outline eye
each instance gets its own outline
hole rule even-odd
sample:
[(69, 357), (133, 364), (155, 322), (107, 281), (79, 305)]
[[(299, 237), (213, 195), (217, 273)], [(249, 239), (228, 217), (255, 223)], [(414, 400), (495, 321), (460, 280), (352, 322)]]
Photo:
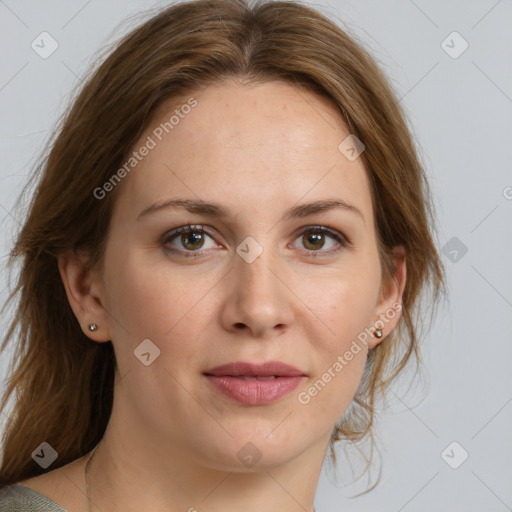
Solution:
[[(189, 224), (175, 229), (164, 235), (162, 242), (166, 249), (170, 252), (188, 257), (198, 257), (208, 250), (218, 248), (218, 245), (210, 234), (206, 232), (203, 226)], [(350, 245), (347, 239), (339, 232), (325, 226), (309, 226), (302, 230), (294, 242), (299, 242), (302, 247), (299, 247), (314, 257), (328, 255), (338, 251), (343, 247), (347, 247)]]
[[(339, 250), (343, 247), (347, 247), (349, 244), (346, 238), (340, 233), (334, 230), (324, 226), (311, 226), (302, 230), (299, 235), (295, 240), (299, 242), (302, 246), (302, 248), (309, 252), (317, 252), (321, 255), (330, 254)], [(317, 254), (312, 254), (312, 256), (317, 256)]]
[(218, 247), (218, 246), (211, 236), (207, 233), (201, 225), (186, 225), (175, 229), (163, 236), (162, 244), (166, 245), (169, 251), (177, 253), (193, 253)]

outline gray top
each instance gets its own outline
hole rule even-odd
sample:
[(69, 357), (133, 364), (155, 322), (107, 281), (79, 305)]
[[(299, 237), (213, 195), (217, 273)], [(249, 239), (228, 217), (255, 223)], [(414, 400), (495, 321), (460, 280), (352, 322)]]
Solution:
[(22, 484), (13, 484), (5, 487), (0, 490), (0, 512), (67, 512), (64, 508), (46, 496)]

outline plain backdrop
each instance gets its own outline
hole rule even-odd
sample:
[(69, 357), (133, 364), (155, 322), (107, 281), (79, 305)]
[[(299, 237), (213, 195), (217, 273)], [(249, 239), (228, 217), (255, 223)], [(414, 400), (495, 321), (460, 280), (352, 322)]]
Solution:
[[(365, 488), (366, 481), (351, 482), (345, 453), (339, 449), (337, 470), (325, 462), (316, 499), (317, 511), (496, 512), (512, 510), (512, 285), (512, 29), (512, 2), (508, 0), (453, 1), (440, 0), (335, 0), (311, 3), (359, 38), (375, 57), (389, 77), (405, 109), (433, 188), (439, 223), (439, 246), (448, 269), (449, 299), (442, 308), (429, 336), (422, 341), (426, 379), (416, 379), (414, 388), (407, 393), (407, 378), (391, 385), (389, 405), (380, 413), (377, 429), (383, 479), (374, 491), (360, 497), (350, 498)], [(0, 301), (7, 298), (7, 278), (3, 266), (21, 219), (12, 208), (49, 133), (100, 50), (136, 25), (138, 19), (127, 21), (130, 16), (168, 2), (133, 0), (46, 1), (0, 0), (0, 108), (0, 227)], [(59, 47), (45, 59), (30, 46), (46, 31)], [(0, 379), (5, 380), (10, 355), (1, 354)], [(0, 325), (3, 335), (10, 316), (4, 313)]]

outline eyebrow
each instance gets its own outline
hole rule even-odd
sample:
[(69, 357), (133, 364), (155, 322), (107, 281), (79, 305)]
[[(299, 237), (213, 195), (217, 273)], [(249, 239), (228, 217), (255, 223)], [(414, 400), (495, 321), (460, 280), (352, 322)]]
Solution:
[[(201, 200), (183, 199), (177, 198), (153, 204), (146, 208), (138, 215), (137, 220), (139, 220), (143, 217), (166, 209), (181, 208), (185, 209), (191, 213), (199, 214), (211, 217), (218, 218), (228, 217), (230, 213), (228, 209), (218, 203), (208, 202)], [(361, 211), (355, 206), (344, 200), (335, 198), (315, 201), (294, 206), (284, 213), (282, 220), (288, 220), (292, 218), (302, 218), (317, 213), (335, 209), (339, 209), (356, 214), (364, 221), (364, 217)]]

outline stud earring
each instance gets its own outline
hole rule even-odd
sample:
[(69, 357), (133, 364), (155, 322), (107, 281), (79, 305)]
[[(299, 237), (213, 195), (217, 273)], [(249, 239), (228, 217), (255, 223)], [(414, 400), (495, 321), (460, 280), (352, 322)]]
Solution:
[(378, 328), (376, 329), (375, 329), (374, 333), (375, 337), (380, 339), (381, 337), (382, 339), (383, 334), (382, 329)]
[(93, 332), (97, 330), (98, 328), (98, 326), (94, 323), (92, 323), (88, 325), (88, 327), (89, 331)]

